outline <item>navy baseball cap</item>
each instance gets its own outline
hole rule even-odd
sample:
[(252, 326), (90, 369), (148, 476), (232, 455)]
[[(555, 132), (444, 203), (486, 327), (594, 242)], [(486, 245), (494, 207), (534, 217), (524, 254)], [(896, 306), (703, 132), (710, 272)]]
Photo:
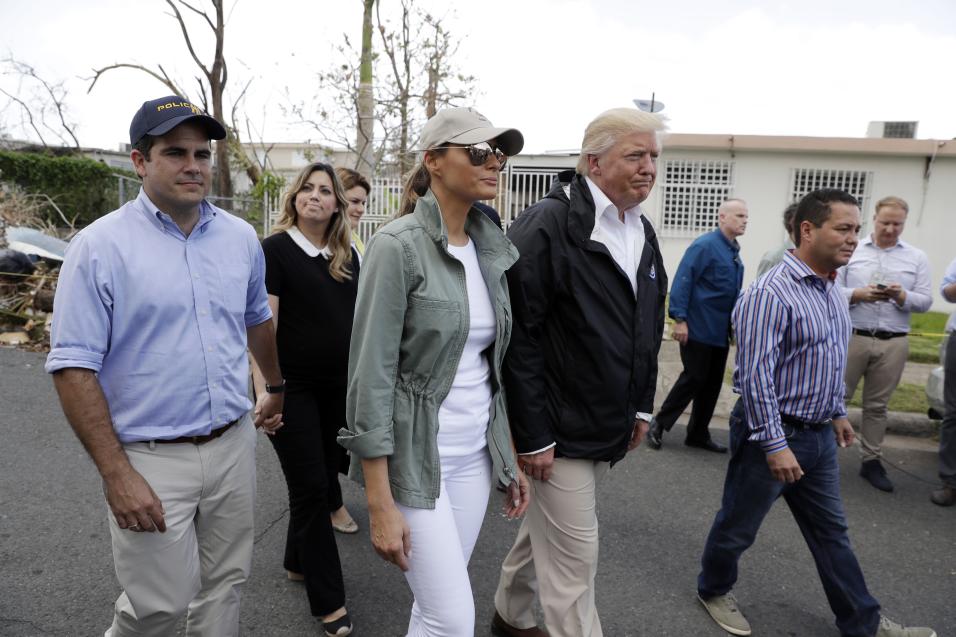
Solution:
[(222, 124), (214, 118), (203, 112), (201, 108), (176, 95), (173, 95), (145, 102), (133, 117), (130, 127), (130, 142), (133, 146), (146, 135), (161, 136), (185, 121), (195, 120), (204, 126), (211, 140), (220, 140), (226, 138), (226, 131)]

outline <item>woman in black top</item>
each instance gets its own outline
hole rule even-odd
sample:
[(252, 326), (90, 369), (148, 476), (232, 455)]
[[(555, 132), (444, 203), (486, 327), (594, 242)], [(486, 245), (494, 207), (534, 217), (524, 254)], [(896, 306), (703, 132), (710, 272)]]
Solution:
[[(337, 476), (342, 451), (335, 439), (338, 429), (344, 426), (348, 356), (359, 269), (358, 255), (352, 250), (346, 198), (331, 166), (313, 162), (302, 171), (284, 197), (282, 214), (272, 235), (263, 241), (268, 299), (274, 315), (280, 364), (286, 383), (283, 425), (270, 439), (278, 455), (289, 489), (290, 517), (284, 561), (290, 579), (304, 581), (312, 613), (320, 619), (327, 635), (340, 637), (351, 633), (351, 624), (346, 609), (341, 567), (329, 512), (343, 506)], [(264, 381), (256, 374), (256, 393), (264, 397)]]

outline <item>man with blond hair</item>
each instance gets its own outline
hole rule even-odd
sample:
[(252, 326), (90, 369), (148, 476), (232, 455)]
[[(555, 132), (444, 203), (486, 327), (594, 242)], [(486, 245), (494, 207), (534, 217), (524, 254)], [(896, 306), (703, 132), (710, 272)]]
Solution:
[(908, 336), (911, 312), (927, 312), (932, 305), (930, 267), (926, 253), (900, 239), (908, 214), (908, 204), (900, 197), (888, 196), (878, 201), (875, 208), (873, 233), (862, 240), (846, 266), (838, 271), (837, 280), (849, 302), (853, 333), (848, 346), (846, 372), (846, 401), (851, 401), (859, 382), (863, 378), (863, 411), (861, 431), (861, 476), (877, 489), (892, 492), (894, 487), (880, 461), (881, 447), (886, 431), (888, 402), (899, 382), (908, 357)]
[(504, 562), (495, 601), (494, 634), (509, 637), (532, 637), (546, 634), (536, 626), (533, 604), (537, 590), (550, 637), (600, 637), (603, 633), (595, 606), (594, 585), (598, 559), (597, 487), (610, 467), (639, 445), (646, 434), (656, 386), (657, 360), (663, 328), (666, 278), (656, 234), (640, 208), (654, 185), (664, 123), (660, 116), (631, 109), (613, 109), (599, 115), (586, 129), (577, 170), (562, 172), (546, 197), (523, 212), (507, 232), (522, 256), (508, 273), (513, 312), (513, 333), (504, 371), (510, 418), (521, 469), (532, 478), (533, 499), (513, 546)]

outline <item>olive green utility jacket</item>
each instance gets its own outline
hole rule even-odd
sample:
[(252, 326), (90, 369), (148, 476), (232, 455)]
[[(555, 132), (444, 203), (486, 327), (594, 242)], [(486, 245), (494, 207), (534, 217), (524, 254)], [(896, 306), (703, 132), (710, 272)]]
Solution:
[[(396, 502), (412, 507), (433, 509), (440, 490), (440, 465), (437, 442), (439, 408), (450, 389), (458, 367), (470, 325), (464, 266), (447, 252), (448, 236), (436, 200), (430, 190), (418, 200), (414, 212), (384, 225), (370, 240), (363, 260), (350, 347), (346, 428), (339, 430), (338, 442), (351, 452), (350, 477), (362, 483), (361, 459), (387, 456), (390, 489)], [(488, 353), (493, 393), (486, 436), (497, 481), (506, 486), (516, 480), (517, 470), (500, 373), (511, 333), (512, 322), (506, 271), (517, 261), (518, 251), (488, 217), (472, 207), (464, 228), (476, 247), (480, 268), (495, 310), (496, 338)]]

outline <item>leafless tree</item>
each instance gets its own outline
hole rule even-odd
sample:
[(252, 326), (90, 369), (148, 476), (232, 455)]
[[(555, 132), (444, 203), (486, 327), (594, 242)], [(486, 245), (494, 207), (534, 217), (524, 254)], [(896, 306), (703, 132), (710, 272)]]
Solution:
[(79, 149), (80, 145), (76, 135), (76, 124), (67, 120), (69, 116), (67, 103), (68, 91), (65, 80), (50, 82), (39, 74), (37, 70), (29, 64), (11, 57), (0, 60), (1, 74), (17, 78), (17, 87), (14, 94), (0, 87), (0, 93), (5, 96), (18, 114), (20, 128), (32, 131), (44, 147), (49, 147), (44, 132), (57, 138), (62, 145)]
[[(454, 60), (460, 42), (444, 25), (444, 18), (434, 16), (416, 7), (413, 0), (402, 0), (398, 17), (393, 21), (380, 14), (380, 4), (374, 0), (363, 0), (363, 49), (357, 52), (346, 35), (336, 50), (336, 63), (318, 75), (317, 106), (294, 104), (288, 109), (295, 119), (317, 131), (323, 142), (349, 149), (356, 158), (356, 169), (365, 172), (383, 172), (384, 163), (404, 174), (415, 162), (411, 146), (422, 124), (441, 107), (463, 101), (472, 94), (475, 79), (457, 71)], [(382, 53), (378, 56), (364, 39), (368, 13), (372, 7), (375, 11), (375, 28)], [(373, 87), (374, 128), (368, 125), (368, 104), (361, 102), (369, 85)], [(372, 75), (378, 82), (363, 82), (366, 60), (371, 60)], [(370, 152), (365, 140), (373, 129), (376, 133)], [(369, 165), (369, 155), (375, 171), (363, 168)], [(357, 131), (353, 139), (349, 131)]]
[[(213, 17), (205, 10), (183, 0), (165, 0), (171, 11), (171, 15), (179, 25), (187, 51), (201, 73), (194, 78), (198, 84), (199, 104), (227, 127), (227, 139), (216, 144), (216, 158), (218, 169), (216, 177), (216, 193), (224, 197), (231, 197), (233, 193), (231, 173), (230, 150), (238, 145), (238, 131), (225, 119), (224, 102), (224, 93), (228, 77), (227, 62), (224, 54), (225, 20), (224, 0), (209, 0), (215, 12)], [(190, 100), (190, 92), (185, 90), (173, 80), (161, 64), (157, 64), (155, 69), (138, 63), (122, 62), (95, 69), (87, 92), (91, 91), (104, 73), (119, 68), (133, 69), (147, 74), (164, 84), (175, 94)], [(180, 7), (198, 16), (213, 34), (215, 43), (211, 64), (205, 63), (196, 52), (193, 42), (194, 37), (186, 23)]]

